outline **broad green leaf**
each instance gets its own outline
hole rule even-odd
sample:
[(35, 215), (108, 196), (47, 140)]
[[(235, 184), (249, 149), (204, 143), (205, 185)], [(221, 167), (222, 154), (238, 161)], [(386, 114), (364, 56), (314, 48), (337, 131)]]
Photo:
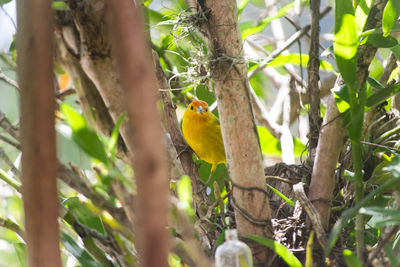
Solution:
[(390, 97), (399, 93), (400, 91), (400, 83), (396, 83), (383, 89), (381, 89), (374, 93), (369, 97), (368, 98), (366, 102), (367, 107), (372, 107), (381, 103), (386, 100)]
[(347, 85), (343, 85), (343, 86), (337, 88), (332, 89), (332, 91), (336, 96), (345, 101), (348, 103), (350, 103), (349, 90)]
[(400, 44), (397, 45), (391, 48), (392, 53), (396, 56), (397, 60), (400, 60)]
[(222, 231), (220, 235), (219, 235), (217, 239), (216, 244), (215, 246), (217, 247), (222, 244), (224, 243), (225, 239), (225, 231)]
[(287, 197), (278, 190), (271, 186), (272, 185), (267, 184), (268, 187), (273, 191), (281, 198), (287, 203), (292, 206), (294, 207), (295, 206), (295, 202), (294, 202)]
[(362, 263), (360, 261), (357, 257), (351, 250), (346, 249), (342, 251), (344, 252), (343, 253), (344, 259), (348, 267), (362, 267)]
[(394, 47), (399, 44), (398, 43), (397, 39), (392, 36), (389, 36), (385, 37), (381, 34), (372, 34), (368, 36), (367, 35), (365, 44), (376, 47), (377, 48), (390, 48)]
[(348, 88), (345, 84), (344, 86), (332, 88), (334, 89), (330, 90), (334, 93), (337, 106), (340, 112), (340, 113), (344, 113), (349, 110), (350, 105), (348, 104), (350, 103), (349, 92)]
[(385, 227), (391, 225), (396, 225), (400, 224), (400, 214), (398, 210), (392, 210), (386, 209), (383, 207), (379, 207), (373, 206), (375, 207), (370, 207), (360, 208), (359, 213), (372, 216), (376, 216), (378, 218), (374, 222), (377, 228)]
[(294, 256), (292, 252), (283, 245), (271, 239), (261, 237), (252, 235), (247, 235), (247, 238), (251, 239), (269, 248), (275, 252), (277, 254), (291, 267), (301, 267), (303, 266), (296, 256)]
[(352, 90), (355, 87), (356, 75), (356, 57), (358, 46), (357, 26), (353, 7), (351, 1), (345, 0), (335, 0), (335, 25), (334, 46), (334, 50), (336, 61), (339, 71), (347, 85), (351, 87)]
[(384, 35), (384, 36), (388, 36), (391, 32), (394, 25), (395, 25), (396, 21), (400, 14), (400, 1), (398, 0), (389, 0), (386, 5), (383, 14), (382, 24), (382, 28)]
[(296, 157), (300, 157), (302, 153), (306, 153), (306, 145), (301, 142), (299, 138), (293, 137), (294, 149), (294, 153)]
[(148, 7), (152, 2), (152, 0), (144, 0), (143, 3), (144, 6)]
[[(386, 191), (396, 185), (400, 184), (400, 174), (393, 179), (376, 188), (375, 190), (371, 192), (358, 203), (353, 207), (344, 211), (341, 216), (336, 222), (333, 227), (329, 235), (328, 241), (324, 253), (324, 257), (327, 257), (330, 253), (336, 242), (342, 230), (345, 226), (349, 219), (353, 218), (359, 209), (362, 207), (376, 196)], [(392, 166), (400, 171), (400, 164), (396, 164), (396, 166)]]
[(270, 81), (266, 75), (261, 72), (258, 72), (249, 80), (251, 87), (259, 98), (264, 99), (265, 94), (268, 94), (265, 89), (268, 85), (270, 82)]
[(266, 128), (261, 126), (257, 126), (258, 133), (260, 142), (261, 150), (263, 154), (274, 155), (281, 155), (281, 152), (279, 140), (278, 140), (273, 136), (272, 136)]
[(68, 124), (71, 128), (73, 131), (77, 131), (83, 128), (84, 128), (88, 127), (86, 121), (82, 115), (80, 114), (69, 105), (65, 103), (63, 103), (60, 105), (60, 109), (64, 116)]
[[(306, 68), (308, 64), (309, 58), (310, 57), (306, 54), (292, 53), (293, 54), (283, 55), (279, 56), (269, 63), (268, 66), (273, 67), (280, 67), (285, 65), (286, 64), (301, 65), (301, 66)], [(321, 60), (320, 63), (320, 68), (325, 71), (334, 71), (333, 67), (329, 62), (325, 60)]]
[(393, 177), (392, 173), (386, 170), (385, 168), (389, 166), (390, 164), (391, 163), (385, 160), (381, 162), (374, 168), (374, 169), (371, 175), (371, 177), (368, 181), (368, 184), (377, 185), (383, 184), (393, 178)]
[(55, 10), (69, 10), (69, 7), (66, 2), (62, 1), (56, 1), (52, 2), (52, 8)]
[(26, 244), (22, 243), (13, 243), (14, 249), (16, 253), (17, 257), (21, 267), (25, 267), (27, 266), (26, 257)]
[(81, 265), (81, 266), (88, 267), (103, 267), (98, 262), (94, 260), (92, 256), (85, 250), (79, 246), (77, 242), (75, 242), (73, 238), (64, 232), (62, 232), (61, 235), (61, 241), (63, 245), (66, 249), (68, 251), (76, 258)]
[(107, 165), (109, 164), (109, 162), (105, 149), (104, 145), (101, 141), (97, 135), (93, 130), (89, 128), (83, 116), (73, 109), (72, 107), (65, 103), (61, 103), (60, 109), (64, 116), (68, 124), (72, 130), (72, 136), (75, 142), (87, 153), (94, 158), (97, 159)]
[(191, 184), (190, 177), (185, 175), (180, 178), (177, 185), (177, 192), (180, 203), (179, 201), (180, 208), (184, 209), (188, 214), (190, 216), (194, 216), (194, 211), (192, 207), (192, 189)]
[(293, 2), (289, 4), (280, 9), (274, 16), (264, 18), (264, 19), (260, 21), (257, 25), (253, 27), (243, 28), (241, 29), (242, 33), (242, 39), (244, 40), (247, 36), (258, 33), (264, 30), (272, 21), (281, 17), (285, 16), (290, 9), (294, 8), (294, 2)]
[(360, 0), (357, 6), (355, 11), (357, 28), (357, 34), (358, 36), (362, 33), (367, 19), (373, 2), (373, 0)]
[(383, 85), (377, 80), (369, 76), (368, 76), (367, 80), (369, 84), (373, 87), (377, 89), (383, 89), (381, 90), (385, 89), (384, 85)]
[(70, 163), (72, 163), (78, 166), (83, 169), (91, 169), (91, 157), (84, 151), (80, 147), (77, 143), (73, 138), (72, 129), (67, 125), (63, 123), (57, 123), (56, 125), (57, 139), (56, 137), (57, 143), (57, 147), (58, 157), (59, 161), (67, 165)]
[(244, 9), (250, 1), (251, 0), (242, 0), (238, 5), (237, 10), (238, 8), (238, 17), (240, 18), (241, 15)]
[(103, 224), (101, 220), (98, 216), (95, 216), (87, 206), (82, 203), (81, 202), (78, 197), (73, 197), (68, 199), (63, 203), (66, 205), (68, 209), (78, 222), (90, 228), (95, 230), (99, 233), (103, 235), (107, 234), (106, 233)]

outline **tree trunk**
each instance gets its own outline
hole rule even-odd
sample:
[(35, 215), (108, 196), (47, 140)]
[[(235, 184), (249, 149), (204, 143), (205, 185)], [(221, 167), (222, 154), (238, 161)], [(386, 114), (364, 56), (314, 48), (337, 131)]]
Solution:
[(21, 92), (21, 133), (22, 155), (22, 187), (24, 207), (28, 262), (29, 267), (61, 266), (61, 262), (59, 246), (58, 212), (59, 206), (56, 182), (56, 153), (54, 120), (55, 104), (55, 98), (53, 84), (53, 57), (52, 22), (53, 14), (51, 8), (51, 1), (18, 1), (18, 73)]
[[(270, 219), (269, 201), (264, 191), (265, 186), (261, 152), (252, 108), (250, 102), (246, 65), (243, 59), (243, 47), (237, 19), (237, 10), (236, 1), (222, 0), (220, 1), (198, 1), (198, 12), (207, 17), (204, 27), (207, 32), (212, 54), (211, 60), (215, 62), (211, 67), (211, 73), (214, 84), (217, 99), (223, 138), (225, 146), (228, 169), (233, 188), (232, 202), (235, 208), (235, 214), (238, 231), (241, 237), (250, 234), (267, 237), (272, 237), (272, 229)], [(254, 243), (248, 242), (252, 249), (255, 266), (265, 265), (269, 252), (264, 246)]]
[(120, 1), (108, 0), (106, 4), (107, 15), (109, 19), (110, 31), (113, 50), (120, 73), (122, 87), (126, 97), (121, 97), (126, 100), (123, 102), (127, 107), (132, 136), (129, 136), (132, 140), (127, 142), (134, 155), (133, 160), (133, 166), (137, 188), (137, 201), (136, 205), (137, 213), (135, 220), (137, 224), (137, 235), (139, 241), (134, 245), (138, 247), (140, 266), (168, 266), (168, 244), (167, 219), (167, 208), (168, 204), (167, 193), (168, 184), (166, 155), (163, 132), (161, 128), (161, 122), (156, 103), (158, 98), (156, 88), (154, 72), (151, 61), (150, 49), (147, 44), (139, 9), (129, 0)]

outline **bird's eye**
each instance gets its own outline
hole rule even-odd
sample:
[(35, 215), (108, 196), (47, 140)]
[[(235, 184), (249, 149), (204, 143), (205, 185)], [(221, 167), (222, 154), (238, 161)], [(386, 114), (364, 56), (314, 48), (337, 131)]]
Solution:
[(192, 111), (194, 109), (192, 105), (191, 108)]
[(208, 112), (208, 108), (206, 108), (205, 111)]

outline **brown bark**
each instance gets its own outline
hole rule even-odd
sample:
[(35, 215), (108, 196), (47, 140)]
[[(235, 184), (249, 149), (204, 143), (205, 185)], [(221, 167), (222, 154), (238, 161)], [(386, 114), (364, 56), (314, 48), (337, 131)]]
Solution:
[(323, 226), (326, 231), (328, 230), (329, 219), (332, 195), (335, 184), (335, 172), (340, 152), (343, 146), (343, 141), (345, 130), (342, 126), (342, 122), (339, 111), (337, 107), (335, 99), (332, 93), (328, 97), (328, 102), (319, 137), (318, 145), (316, 149), (316, 153), (309, 193), (309, 198), (313, 203), (321, 218)]
[[(108, 37), (107, 28), (105, 21), (105, 11), (104, 6), (105, 4), (103, 0), (90, 0), (86, 1), (76, 0), (68, 0), (68, 4), (77, 32), (79, 45), (78, 50), (79, 58), (82, 69), (97, 89), (100, 94), (105, 106), (113, 120), (115, 122), (124, 111), (124, 106), (120, 104), (124, 102), (122, 89), (120, 84), (119, 75), (116, 71), (116, 65), (111, 55), (111, 42)], [(126, 123), (121, 124), (120, 133), (126, 144), (130, 141), (131, 134)]]
[(168, 254), (168, 234), (166, 230), (167, 222), (167, 184), (168, 180), (167, 173), (166, 154), (164, 144), (160, 118), (156, 104), (157, 98), (154, 71), (151, 64), (150, 49), (147, 45), (139, 9), (134, 6), (132, 1), (115, 1), (111, 0), (106, 2), (106, 8), (109, 21), (111, 38), (113, 46), (113, 50), (120, 73), (121, 81), (125, 95), (129, 118), (129, 126), (132, 130), (131, 140), (127, 142), (134, 155), (133, 164), (137, 186), (137, 227), (137, 246), (139, 253), (139, 261), (141, 266), (168, 266), (167, 258)]
[(59, 248), (58, 211), (59, 206), (56, 184), (56, 154), (54, 120), (55, 100), (53, 85), (52, 24), (52, 18), (51, 1), (18, 1), (18, 71), (21, 94), (21, 133), (22, 155), (22, 187), (24, 207), (28, 262), (29, 267), (39, 267), (48, 266), (54, 267), (61, 266), (61, 261)]
[(320, 118), (320, 104), (319, 77), (319, 68), (320, 64), (319, 55), (319, 39), (320, 27), (319, 23), (320, 11), (320, 0), (311, 0), (310, 5), (312, 21), (311, 28), (311, 39), (309, 55), (308, 72), (308, 93), (310, 106), (309, 117), (309, 159), (311, 164), (313, 164), (315, 155), (315, 151), (318, 143), (318, 139), (320, 128), (321, 123)]
[[(164, 116), (166, 127), (170, 135), (185, 173), (191, 178), (191, 182), (193, 189), (193, 198), (195, 207), (200, 216), (204, 215), (209, 200), (205, 190), (199, 190), (203, 187), (198, 171), (198, 166), (193, 161), (193, 152), (189, 149), (181, 131), (176, 113), (176, 107), (172, 101), (169, 91), (161, 90), (160, 95), (164, 105)], [(156, 75), (158, 83), (158, 87), (162, 89), (168, 88), (168, 84), (165, 76), (159, 61), (158, 56), (154, 56), (153, 55), (156, 67)]]
[[(207, 33), (210, 43), (214, 65), (210, 68), (217, 98), (223, 139), (225, 145), (229, 175), (233, 186), (233, 195), (232, 202), (235, 208), (235, 216), (239, 235), (244, 236), (250, 234), (267, 237), (272, 236), (272, 229), (270, 223), (270, 217), (269, 200), (262, 190), (265, 186), (264, 179), (264, 171), (262, 165), (260, 148), (250, 101), (246, 65), (241, 58), (243, 54), (242, 42), (238, 25), (236, 1), (224, 0), (220, 1), (198, 1), (198, 11), (208, 19), (203, 26)], [(268, 257), (269, 251), (264, 246), (249, 242), (256, 266), (265, 264)]]

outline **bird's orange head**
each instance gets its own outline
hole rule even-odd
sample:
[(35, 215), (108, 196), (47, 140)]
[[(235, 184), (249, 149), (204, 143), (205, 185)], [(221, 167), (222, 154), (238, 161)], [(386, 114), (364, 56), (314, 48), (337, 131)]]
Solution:
[(190, 103), (191, 104), (187, 107), (187, 111), (189, 111), (195, 113), (201, 114), (206, 113), (209, 111), (209, 107), (207, 103), (203, 101), (199, 100), (195, 100)]

